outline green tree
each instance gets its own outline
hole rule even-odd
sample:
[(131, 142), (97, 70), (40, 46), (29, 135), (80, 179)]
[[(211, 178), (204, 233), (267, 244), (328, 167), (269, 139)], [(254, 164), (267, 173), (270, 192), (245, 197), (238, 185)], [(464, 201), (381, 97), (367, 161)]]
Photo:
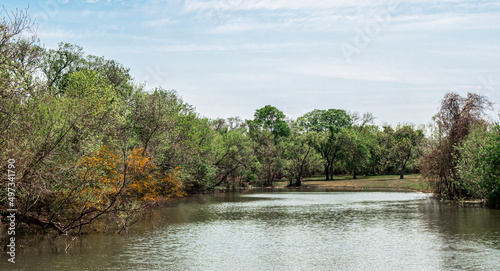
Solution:
[[(284, 156), (286, 160), (285, 168), (286, 172), (285, 174), (290, 178), (290, 182), (289, 186), (301, 186), (303, 177), (316, 171), (321, 164), (321, 157), (314, 149), (315, 144), (318, 140), (319, 134), (316, 132), (301, 132), (296, 129), (292, 129), (291, 137), (285, 144), (285, 152)], [(292, 182), (294, 178), (296, 182)]]
[(213, 142), (214, 146), (214, 164), (217, 168), (217, 173), (215, 179), (217, 182), (214, 186), (225, 184), (228, 188), (238, 180), (240, 185), (244, 173), (244, 169), (248, 167), (253, 155), (248, 139), (244, 134), (237, 130), (233, 129), (231, 130), (223, 129), (217, 134)]
[[(17, 166), (21, 169), (17, 183), (18, 199), (18, 213), (22, 221), (45, 227), (51, 227), (62, 233), (79, 227), (89, 223), (103, 214), (117, 211), (116, 200), (111, 200), (106, 208), (98, 209), (94, 203), (85, 198), (84, 202), (77, 200), (85, 188), (86, 182), (82, 182), (78, 174), (79, 170), (77, 165), (82, 158), (99, 150), (106, 142), (110, 143), (113, 136), (113, 129), (120, 121), (118, 110), (120, 105), (112, 86), (94, 72), (86, 72), (82, 71), (71, 74), (69, 78), (67, 91), (64, 96), (55, 96), (44, 91), (37, 92), (23, 103), (19, 112), (19, 121), (12, 130), (16, 136), (8, 139), (8, 143), (12, 146), (10, 154), (16, 157)], [(117, 193), (112, 197), (121, 197), (123, 193)]]
[(132, 146), (140, 146), (154, 157), (156, 163), (165, 173), (179, 172), (179, 177), (184, 181), (186, 188), (195, 191), (206, 190), (214, 185), (217, 168), (213, 163), (214, 159), (213, 152), (214, 145), (212, 144), (215, 134), (208, 119), (198, 117), (193, 107), (187, 104), (175, 92), (158, 88), (151, 93), (140, 91), (133, 94), (129, 104), (129, 113), (127, 117), (127, 124), (133, 133)]
[(103, 57), (99, 57), (91, 55), (85, 55), (83, 48), (74, 44), (60, 42), (57, 50), (53, 49), (45, 50), (41, 62), (41, 70), (45, 76), (48, 89), (53, 93), (58, 94), (65, 91), (68, 81), (69, 75), (74, 72), (88, 70), (92, 70), (98, 73), (108, 81), (114, 88), (121, 98), (125, 100), (130, 97), (134, 89), (132, 78), (129, 73), (129, 69), (114, 60), (108, 60)]
[(252, 148), (256, 159), (251, 164), (251, 169), (257, 173), (258, 181), (265, 186), (272, 186), (274, 181), (282, 177), (284, 161), (283, 156), (285, 148), (284, 143), (285, 138), (289, 136), (291, 132), (290, 128), (285, 120), (285, 114), (273, 106), (268, 105), (264, 107), (256, 110), (253, 120), (247, 120), (247, 124), (249, 128), (249, 135), (252, 140)]
[(340, 146), (337, 142), (337, 135), (342, 129), (350, 127), (352, 124), (352, 119), (344, 110), (336, 109), (330, 109), (326, 110), (314, 110), (305, 114), (297, 120), (299, 126), (303, 127), (307, 131), (317, 132), (319, 135), (315, 138), (314, 147), (319, 154), (323, 157), (324, 169), (326, 180), (329, 180), (333, 178), (333, 166), (339, 154)]
[(458, 148), (460, 155), (457, 165), (458, 179), (456, 183), (459, 187), (467, 192), (467, 194), (474, 198), (485, 199), (487, 205), (498, 208), (500, 207), (500, 126), (496, 124), (491, 131), (487, 131), (485, 127), (478, 127), (471, 132), (467, 137), (462, 146)]
[(59, 43), (59, 48), (56, 50), (52, 49), (46, 50), (43, 59), (42, 70), (46, 77), (48, 89), (52, 91), (56, 94), (58, 94), (63, 91), (68, 80), (68, 75), (71, 73), (76, 71), (78, 66), (82, 64), (84, 55), (82, 47), (73, 44), (65, 43)]
[(398, 125), (395, 130), (393, 135), (394, 139), (394, 143), (390, 151), (393, 158), (396, 164), (399, 169), (400, 175), (400, 179), (404, 179), (404, 174), (407, 164), (413, 162), (418, 156), (419, 152), (419, 148), (425, 137), (422, 129), (415, 129), (414, 125), (406, 124)]
[(351, 128), (349, 129), (345, 129), (339, 134), (338, 139), (342, 151), (344, 164), (347, 170), (353, 175), (353, 179), (357, 179), (357, 175), (365, 168), (370, 158), (370, 143), (363, 133), (355, 129)]
[(256, 130), (265, 131), (269, 132), (276, 138), (282, 137), (286, 137), (290, 135), (290, 128), (286, 122), (284, 113), (275, 107), (267, 105), (261, 109), (257, 109), (254, 115), (254, 119), (247, 122), (250, 128), (250, 132), (254, 132)]

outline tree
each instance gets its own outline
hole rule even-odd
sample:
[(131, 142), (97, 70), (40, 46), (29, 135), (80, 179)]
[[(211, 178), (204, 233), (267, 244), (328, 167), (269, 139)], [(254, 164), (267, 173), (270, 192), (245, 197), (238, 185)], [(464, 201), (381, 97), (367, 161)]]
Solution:
[[(35, 22), (27, 15), (27, 9), (23, 10), (7, 11), (3, 5), (0, 14), (0, 98), (19, 97), (30, 93), (36, 85), (36, 78), (34, 74), (38, 66), (39, 59), (41, 55), (41, 49), (37, 44), (37, 39), (35, 31)], [(4, 106), (3, 102), (0, 106)]]
[(281, 178), (283, 169), (284, 139), (288, 137), (291, 132), (290, 128), (285, 120), (285, 114), (273, 106), (268, 105), (264, 107), (256, 110), (253, 120), (247, 120), (249, 131), (249, 135), (253, 142), (253, 148), (255, 156), (255, 160), (252, 164), (253, 170), (257, 172), (257, 176), (264, 186), (272, 186), (275, 179)]
[(45, 51), (43, 59), (42, 70), (46, 78), (48, 89), (57, 94), (64, 90), (69, 74), (76, 71), (78, 66), (83, 62), (83, 48), (74, 44), (64, 43), (59, 43), (59, 47), (56, 51), (52, 49)]
[(472, 130), (462, 144), (458, 149), (460, 156), (457, 163), (457, 173), (459, 177), (456, 183), (460, 189), (467, 191), (467, 194), (474, 198), (485, 199), (487, 205), (493, 207), (500, 208), (500, 127), (497, 123), (490, 132), (484, 127), (479, 126)]
[(422, 160), (422, 172), (427, 179), (433, 180), (435, 192), (450, 198), (460, 198), (466, 196), (467, 191), (463, 190), (456, 184), (460, 183), (456, 168), (460, 155), (458, 149), (474, 125), (480, 125), (485, 123), (484, 117), (485, 111), (491, 108), (491, 103), (483, 96), (476, 94), (468, 93), (466, 98), (454, 93), (447, 93), (442, 101), (440, 110), (435, 117), (435, 133), (433, 136), (432, 142)]
[(280, 110), (275, 107), (268, 105), (260, 109), (256, 110), (254, 116), (254, 120), (247, 121), (252, 133), (253, 130), (258, 130), (270, 132), (275, 138), (286, 137), (290, 135), (290, 128), (285, 120), (285, 115)]
[(422, 129), (417, 129), (412, 125), (406, 124), (398, 125), (395, 130), (393, 135), (394, 139), (394, 143), (390, 151), (391, 155), (399, 169), (400, 175), (400, 179), (403, 179), (406, 166), (409, 162), (413, 161), (417, 157), (420, 145), (423, 141), (425, 136)]
[(214, 159), (213, 154), (214, 145), (212, 143), (216, 132), (211, 128), (212, 123), (207, 119), (198, 117), (193, 107), (183, 102), (176, 92), (157, 88), (151, 93), (139, 91), (132, 96), (129, 105), (130, 114), (127, 115), (127, 124), (133, 135), (132, 146), (138, 145), (151, 154), (158, 166), (166, 173), (171, 173), (175, 170), (179, 173), (179, 177), (184, 183), (186, 189), (193, 191), (203, 191), (212, 187), (216, 181), (215, 176), (217, 170), (213, 163)]
[(391, 154), (392, 149), (395, 144), (394, 133), (394, 129), (389, 125), (385, 125), (381, 127), (383, 128), (374, 133), (374, 136), (377, 142), (378, 147), (379, 145), (377, 156), (377, 165), (376, 174), (382, 174), (393, 173), (397, 170), (395, 165), (394, 158)]
[(353, 176), (353, 179), (357, 179), (357, 174), (361, 172), (366, 165), (370, 158), (369, 140), (365, 137), (363, 133), (352, 128), (348, 129), (344, 129), (339, 135), (337, 140), (338, 140), (341, 147), (343, 157), (343, 161), (346, 168)]
[[(65, 213), (61, 215), (61, 204), (76, 204), (75, 194), (67, 195), (63, 193), (68, 185), (75, 184), (69, 191), (75, 191), (76, 187), (81, 187), (82, 183), (75, 180), (79, 178), (75, 168), (79, 160), (90, 153), (95, 153), (107, 139), (113, 136), (111, 131), (119, 119), (116, 109), (120, 106), (112, 87), (96, 73), (83, 71), (71, 74), (68, 80), (68, 88), (64, 96), (55, 96), (45, 92), (36, 92), (22, 104), (19, 113), (19, 120), (14, 131), (16, 137), (9, 138), (7, 142), (18, 147), (10, 148), (19, 168), (23, 169), (19, 174), (19, 178), (17, 182), (18, 200), (18, 212), (20, 220), (45, 227), (52, 227), (62, 233), (68, 230), (75, 229), (74, 225), (84, 225), (89, 213), (80, 209), (69, 208), (65, 206)], [(81, 215), (81, 220), (74, 219)], [(103, 213), (108, 213), (109, 208)], [(90, 197), (91, 193), (85, 196)]]
[[(156, 157), (163, 151), (162, 145), (171, 140), (171, 135), (175, 134), (175, 126), (181, 114), (185, 113), (189, 114), (194, 110), (182, 101), (174, 91), (169, 91), (161, 88), (157, 88), (151, 93), (147, 93), (139, 91), (134, 94), (130, 103), (130, 113), (127, 115), (128, 119), (128, 123), (134, 134), (135, 138), (142, 147), (144, 151), (148, 151)], [(175, 163), (169, 167), (174, 168), (179, 164)]]
[[(18, 178), (16, 184), (18, 217), (19, 221), (40, 226), (44, 229), (51, 228), (61, 233), (77, 231), (99, 219), (122, 222), (122, 229), (126, 228), (138, 218), (149, 204), (161, 197), (165, 198), (182, 196), (184, 188), (177, 167), (168, 172), (156, 163), (159, 159), (148, 152), (148, 146), (140, 146), (148, 136), (138, 136), (132, 132), (134, 102), (129, 100), (129, 94), (133, 86), (127, 70), (116, 62), (96, 57), (85, 57), (80, 46), (61, 44), (59, 50), (44, 51), (36, 43), (36, 36), (32, 33), (33, 23), (24, 11), (9, 12), (3, 9), (0, 24), (0, 141), (0, 161), (14, 160)], [(6, 207), (6, 189), (0, 189), (0, 206)], [(153, 133), (148, 142), (155, 141), (157, 134)], [(183, 118), (176, 118), (177, 123), (182, 123)], [(44, 73), (46, 78), (39, 78)]]
[[(290, 179), (290, 183), (289, 186), (302, 186), (302, 179), (305, 175), (315, 171), (321, 165), (320, 162), (321, 156), (315, 151), (314, 146), (315, 142), (317, 142), (319, 134), (316, 132), (308, 132), (302, 133), (293, 128), (290, 140), (285, 143), (285, 152), (284, 156), (286, 160), (286, 166), (285, 164), (286, 174)], [(295, 179), (295, 184), (293, 181)]]
[(214, 164), (217, 168), (217, 173), (214, 179), (218, 182), (213, 186), (217, 186), (225, 183), (228, 188), (231, 186), (231, 181), (235, 181), (243, 176), (243, 169), (248, 167), (253, 155), (248, 139), (244, 134), (237, 130), (227, 130), (223, 129), (218, 133), (214, 139)]
[(98, 73), (108, 81), (113, 86), (115, 90), (122, 99), (127, 100), (132, 94), (134, 87), (128, 68), (126, 68), (115, 60), (108, 60), (103, 57), (99, 57), (91, 55), (85, 55), (82, 47), (74, 44), (60, 42), (56, 50), (53, 49), (45, 50), (41, 59), (41, 70), (44, 75), (48, 89), (55, 94), (58, 94), (65, 91), (70, 74), (79, 71), (91, 70)]
[(0, 117), (0, 145), (4, 153), (9, 149), (4, 145), (7, 141), (15, 132), (16, 126), (20, 120), (20, 111), (23, 111), (22, 102), (31, 96), (41, 86), (35, 76), (41, 54), (41, 49), (37, 44), (37, 40), (34, 21), (29, 17), (26, 10), (19, 10), (11, 11), (7, 10), (2, 6), (0, 13)]
[(326, 176), (326, 180), (329, 180), (333, 178), (333, 166), (336, 159), (337, 159), (340, 148), (336, 141), (336, 136), (342, 129), (350, 127), (352, 123), (351, 117), (343, 110), (337, 109), (329, 109), (327, 110), (314, 110), (305, 114), (297, 120), (299, 126), (303, 127), (307, 131), (317, 132), (319, 135), (315, 138), (314, 147), (319, 154), (323, 157), (324, 165), (324, 171)]

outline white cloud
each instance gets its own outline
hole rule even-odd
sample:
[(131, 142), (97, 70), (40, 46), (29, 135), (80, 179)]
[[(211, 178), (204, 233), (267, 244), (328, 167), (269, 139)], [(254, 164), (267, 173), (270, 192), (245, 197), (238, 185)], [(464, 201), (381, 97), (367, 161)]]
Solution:
[[(498, 23), (499, 11), (493, 9), (500, 7), (500, 3), (479, 3), (475, 6), (466, 1), (460, 0), (451, 0), (438, 2), (429, 0), (412, 0), (408, 1), (386, 0), (366, 1), (362, 0), (346, 1), (332, 1), (278, 0), (274, 1), (252, 0), (245, 1), (241, 0), (227, 0), (209, 1), (191, 0), (185, 2), (185, 10), (189, 12), (205, 12), (212, 17), (218, 17), (223, 19), (221, 23), (210, 29), (209, 33), (228, 33), (258, 30), (281, 29), (289, 27), (306, 27), (311, 30), (328, 31), (336, 30), (355, 25), (363, 24), (367, 21), (374, 20), (373, 15), (389, 14), (390, 26), (400, 30), (415, 30), (424, 29), (428, 30), (473, 29), (496, 29), (500, 27)], [(256, 11), (244, 14), (232, 14), (239, 11)], [(273, 11), (270, 13), (263, 13), (267, 11)]]
[(394, 29), (403, 30), (447, 30), (486, 29), (496, 29), (500, 28), (498, 23), (499, 14), (480, 13), (482, 14), (440, 14), (418, 15), (412, 15), (398, 16), (393, 19)]
[(285, 42), (281, 43), (244, 43), (236, 44), (238, 43), (230, 44), (178, 44), (155, 47), (155, 50), (165, 52), (180, 52), (203, 51), (240, 51), (244, 50), (249, 51), (282, 51), (286, 49), (292, 49), (308, 47), (312, 48), (316, 48), (319, 46), (327, 45), (325, 43), (311, 42)]
[(37, 36), (43, 41), (45, 39), (53, 39), (64, 40), (76, 38), (83, 38), (86, 36), (82, 34), (75, 34), (74, 31), (70, 30), (56, 29), (48, 31), (44, 30), (40, 30), (37, 32)]
[(387, 83), (401, 83), (411, 85), (418, 85), (422, 87), (426, 85), (439, 85), (445, 82), (449, 82), (454, 81), (456, 74), (466, 74), (468, 70), (459, 69), (455, 70), (445, 70), (438, 72), (430, 70), (426, 67), (413, 67), (410, 69), (403, 69), (396, 63), (391, 63), (368, 61), (356, 61), (355, 63), (347, 64), (343, 62), (317, 62), (301, 63), (301, 65), (292, 65), (282, 64), (283, 69), (292, 74), (326, 78), (329, 79), (343, 79), (355, 81), (363, 81)]
[(144, 25), (147, 27), (159, 27), (174, 23), (174, 21), (168, 18), (158, 18), (160, 19), (151, 20), (144, 22)]
[(215, 0), (211, 1), (189, 0), (185, 2), (185, 8), (187, 11), (204, 10), (296, 10), (313, 9), (336, 8), (349, 6), (349, 7), (369, 4), (371, 5), (375, 5), (383, 3), (388, 1), (378, 0), (369, 1), (365, 0), (339, 0), (335, 1), (327, 0), (316, 1), (304, 0), (276, 0), (272, 1), (268, 0)]

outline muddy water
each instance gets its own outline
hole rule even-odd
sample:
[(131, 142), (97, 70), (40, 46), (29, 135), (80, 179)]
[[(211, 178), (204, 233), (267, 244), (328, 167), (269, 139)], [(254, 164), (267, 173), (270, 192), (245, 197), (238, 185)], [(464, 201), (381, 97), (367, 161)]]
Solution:
[(218, 196), (199, 196), (187, 199), (177, 205), (158, 209), (151, 218), (133, 226), (128, 234), (90, 234), (75, 239), (67, 253), (65, 249), (71, 242), (71, 237), (25, 236), (16, 259), (16, 264), (9, 264), (5, 255), (0, 258), (0, 270), (347, 270), (499, 270), (500, 264), (500, 210), (458, 207), (437, 201), (424, 194), (395, 192), (320, 192), (316, 191), (286, 192), (271, 191), (242, 194), (222, 194)]

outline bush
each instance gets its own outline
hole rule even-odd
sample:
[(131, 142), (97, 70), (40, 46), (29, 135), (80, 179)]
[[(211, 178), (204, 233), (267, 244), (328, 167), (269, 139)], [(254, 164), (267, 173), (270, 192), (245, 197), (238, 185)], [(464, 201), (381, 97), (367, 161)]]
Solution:
[(487, 205), (493, 207), (500, 207), (500, 125), (496, 124), (490, 132), (483, 128), (477, 128), (469, 135), (463, 145), (459, 149), (461, 156), (457, 165), (457, 170), (460, 177), (458, 183), (463, 189), (467, 190), (469, 194), (476, 198), (480, 198), (485, 199)]

